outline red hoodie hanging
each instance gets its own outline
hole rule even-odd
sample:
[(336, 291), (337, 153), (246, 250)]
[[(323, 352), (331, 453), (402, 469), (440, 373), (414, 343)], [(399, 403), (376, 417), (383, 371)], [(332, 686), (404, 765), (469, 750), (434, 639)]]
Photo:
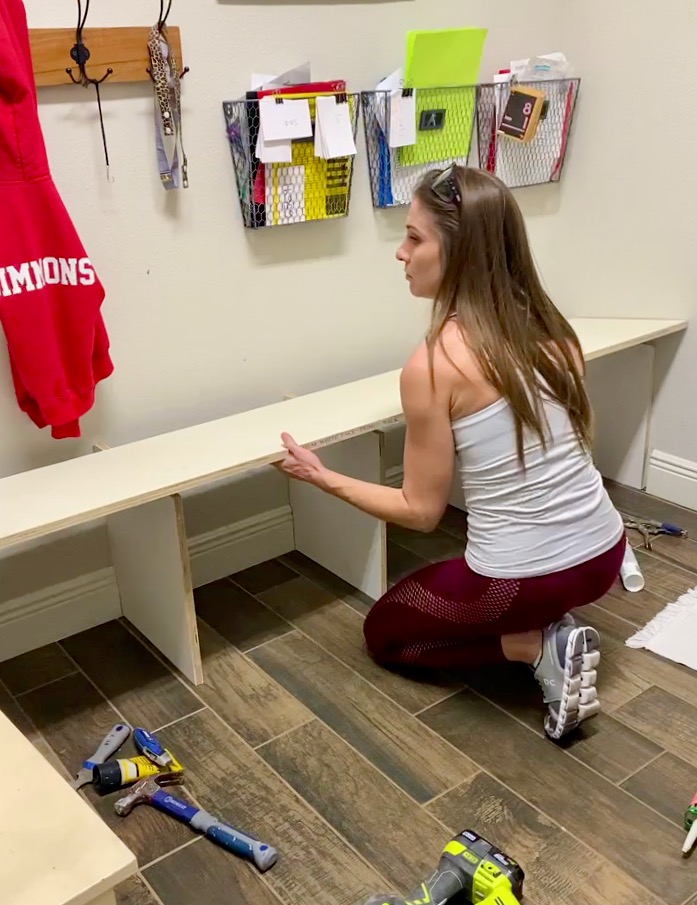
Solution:
[(105, 292), (52, 179), (39, 119), (26, 13), (22, 0), (0, 0), (0, 208), (5, 226), (0, 237), (0, 320), (6, 337), (15, 391), (19, 406), (40, 429), (50, 425), (53, 438), (80, 437), (79, 419), (94, 405), (95, 386), (113, 372), (107, 332), (100, 312)]

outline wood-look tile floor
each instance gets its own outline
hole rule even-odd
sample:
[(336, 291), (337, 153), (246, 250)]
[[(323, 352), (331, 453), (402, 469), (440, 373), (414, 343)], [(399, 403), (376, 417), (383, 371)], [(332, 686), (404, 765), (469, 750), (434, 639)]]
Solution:
[[(361, 905), (374, 891), (406, 890), (433, 870), (445, 841), (469, 825), (517, 858), (527, 872), (526, 901), (542, 905), (668, 905), (697, 904), (697, 859), (681, 859), (682, 815), (697, 787), (697, 674), (647, 653), (626, 648), (624, 640), (669, 602), (697, 583), (697, 541), (662, 537), (651, 552), (638, 551), (648, 587), (641, 594), (627, 594), (619, 584), (584, 616), (601, 631), (604, 657), (598, 682), (604, 713), (559, 746), (543, 737), (540, 697), (527, 669), (513, 665), (472, 674), (407, 678), (379, 669), (363, 652), (362, 623), (369, 604), (358, 593), (296, 553), (251, 569), (196, 591), (206, 684), (195, 689), (173, 674), (124, 623), (110, 623), (0, 665), (0, 705), (64, 776), (74, 772), (112, 724), (121, 719), (155, 730), (186, 766), (187, 783), (180, 791), (206, 809), (278, 846), (282, 860), (265, 876), (164, 815), (142, 806), (124, 820), (113, 813), (116, 794), (102, 799), (89, 787), (82, 793), (138, 856), (140, 874), (118, 890), (119, 905)], [(427, 562), (462, 554), (466, 529), (463, 514), (449, 509), (440, 528), (429, 536), (391, 529), (389, 558), (391, 582)], [(697, 539), (697, 514), (615, 487), (611, 492), (622, 510), (681, 521)]]

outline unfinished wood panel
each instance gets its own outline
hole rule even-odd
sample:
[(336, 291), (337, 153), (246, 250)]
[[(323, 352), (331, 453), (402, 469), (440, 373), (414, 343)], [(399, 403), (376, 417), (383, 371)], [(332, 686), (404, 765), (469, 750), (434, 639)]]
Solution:
[(591, 848), (577, 840), (557, 823), (533, 807), (492, 777), (479, 773), (428, 806), (428, 810), (457, 833), (468, 827), (481, 834), (519, 862), (525, 872), (524, 901), (531, 897), (539, 905), (623, 905), (630, 901), (636, 905), (658, 905), (657, 899), (621, 870), (621, 864), (615, 865)]
[(697, 789), (697, 777), (694, 765), (670, 753), (665, 753), (623, 783), (622, 787), (678, 825), (683, 828), (683, 815), (693, 798)]
[(291, 626), (265, 606), (256, 598), (229, 580), (225, 579), (200, 587), (194, 591), (194, 595), (197, 613), (204, 621), (240, 650), (245, 651), (267, 642), (291, 630)]
[(695, 734), (697, 730), (697, 706), (680, 699), (660, 688), (653, 686), (615, 712), (616, 718), (651, 739), (663, 748), (681, 757), (697, 766), (697, 750), (695, 746)]
[(0, 713), (0, 734), (3, 762), (7, 772), (3, 784), (3, 807), (8, 818), (0, 822), (0, 849), (3, 853), (2, 901), (15, 905), (64, 905), (68, 903), (89, 902), (114, 905), (113, 888), (136, 872), (137, 866), (134, 856), (108, 829), (83, 800), (68, 786), (7, 718)]
[(416, 800), (424, 803), (476, 772), (477, 768), (470, 760), (458, 754), (438, 736), (428, 731), (420, 721), (406, 713), (360, 677), (302, 635), (291, 635), (272, 643), (250, 654), (255, 662), (376, 767)]
[(159, 905), (156, 900), (139, 875), (136, 875), (127, 881), (119, 885), (115, 891), (117, 905)]
[[(150, 82), (147, 70), (151, 65), (147, 46), (150, 31), (149, 27), (86, 28), (83, 32), (83, 42), (90, 52), (90, 59), (86, 66), (90, 77), (101, 78), (109, 67), (115, 71), (109, 78), (108, 83), (137, 82)], [(70, 53), (77, 40), (75, 28), (29, 29), (35, 79), (38, 87), (72, 84), (66, 69), (72, 67), (74, 76), (79, 77), (79, 70)], [(181, 34), (179, 27), (168, 26), (169, 39), (176, 53), (179, 62), (182, 66)]]
[(201, 806), (235, 826), (248, 831), (279, 849), (279, 861), (264, 877), (281, 900), (289, 905), (334, 905), (338, 902), (362, 903), (384, 884), (378, 873), (362, 859), (297, 795), (269, 767), (260, 757), (208, 710), (160, 732), (161, 740), (173, 749), (187, 752), (187, 785)]
[[(409, 889), (432, 873), (439, 860), (443, 846), (448, 840), (448, 830), (361, 758), (354, 750), (319, 722), (314, 722), (266, 745), (259, 751), (270, 765), (382, 874), (397, 889)], [(372, 892), (386, 891), (383, 887)]]
[[(110, 515), (121, 510), (186, 491), (260, 466), (280, 461), (284, 454), (279, 435), (287, 430), (299, 444), (314, 448), (326, 447), (402, 419), (398, 369), (389, 372), (139, 441), (90, 456), (84, 456), (3, 478), (0, 484), (0, 548)], [(607, 318), (575, 318), (570, 321), (580, 340), (587, 360), (685, 329), (687, 322), (674, 320)]]
[[(293, 513), (295, 548), (372, 598), (377, 599), (387, 590), (386, 543), (386, 528), (385, 523), (308, 483), (291, 480), (289, 484), (290, 503)], [(317, 452), (325, 466), (334, 471), (361, 480), (376, 484), (384, 484), (383, 439), (379, 433), (371, 432), (342, 442)]]
[[(181, 497), (174, 495), (111, 516), (107, 521), (113, 564), (121, 598), (123, 615), (185, 676), (195, 685), (202, 683), (202, 674), (188, 548)], [(108, 452), (94, 458), (104, 459)]]
[(376, 665), (366, 652), (363, 633), (364, 618), (328, 591), (301, 576), (291, 581), (260, 594), (260, 598), (277, 613), (290, 621), (313, 640), (409, 711), (416, 712), (440, 700), (453, 690), (462, 687), (462, 682), (452, 676), (440, 677), (420, 675), (414, 680)]
[(64, 677), (76, 671), (76, 667), (57, 644), (50, 644), (0, 663), (0, 679), (13, 695), (19, 695), (47, 683)]
[(124, 625), (115, 621), (94, 628), (61, 642), (67, 651), (96, 685), (132, 725), (143, 725), (152, 731), (201, 708), (201, 703)]
[(243, 738), (251, 745), (257, 746), (311, 719), (312, 715), (304, 706), (255, 664), (232, 646), (220, 635), (202, 622), (199, 628), (202, 648), (205, 684), (201, 685), (197, 690), (201, 698), (221, 716)]
[[(663, 749), (608, 714), (601, 712), (598, 716), (582, 725), (579, 730), (561, 740), (558, 746), (581, 762), (591, 767), (613, 782), (619, 782), (646, 764), (660, 753)], [(499, 664), (493, 668), (467, 672), (467, 685), (539, 733), (543, 732), (543, 721), (546, 710), (540, 689), (528, 668), (517, 664)]]
[[(622, 869), (638, 883), (670, 905), (680, 905), (694, 890), (695, 875), (676, 855), (682, 844), (682, 835), (679, 830), (619, 788), (564, 753), (547, 739), (533, 733), (490, 703), (467, 690), (430, 709), (421, 718), (494, 777), (563, 826), (572, 827), (574, 835), (584, 843), (602, 852), (606, 858), (622, 865)], [(646, 838), (651, 838), (651, 847), (646, 846)]]
[(160, 898), (169, 905), (191, 905), (198, 902), (210, 905), (279, 905), (278, 900), (257, 870), (248, 863), (228, 852), (206, 839), (201, 838), (142, 872), (144, 876)]

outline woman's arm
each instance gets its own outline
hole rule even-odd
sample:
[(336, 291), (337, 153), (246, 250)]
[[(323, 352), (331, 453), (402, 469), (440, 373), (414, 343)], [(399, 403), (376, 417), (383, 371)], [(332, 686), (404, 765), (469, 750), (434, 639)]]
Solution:
[(436, 373), (435, 391), (431, 384), (425, 345), (421, 345), (404, 367), (400, 381), (401, 399), (406, 422), (403, 487), (398, 489), (358, 480), (327, 469), (315, 454), (297, 445), (288, 434), (281, 435), (289, 454), (277, 467), (291, 477), (311, 483), (321, 489), (382, 520), (425, 532), (432, 531), (437, 525), (446, 507), (450, 493), (454, 466), (454, 450), (450, 419), (450, 392), (445, 380)]

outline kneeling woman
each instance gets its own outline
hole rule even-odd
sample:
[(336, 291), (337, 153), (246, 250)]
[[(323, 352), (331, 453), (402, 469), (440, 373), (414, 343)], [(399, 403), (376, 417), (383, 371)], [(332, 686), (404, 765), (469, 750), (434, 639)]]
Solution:
[(362, 482), (326, 469), (318, 457), (283, 434), (287, 455), (278, 467), (291, 477), (304, 480), (378, 518), (420, 531), (434, 530), (445, 510), (457, 464), (468, 515), (468, 538), (464, 557), (427, 566), (399, 582), (373, 606), (364, 625), (369, 653), (384, 666), (471, 667), (508, 660), (531, 664), (547, 705), (545, 731), (557, 739), (600, 710), (595, 688), (600, 640), (594, 628), (576, 624), (569, 612), (603, 597), (618, 576), (625, 547), (623, 520), (611, 503), (591, 456), (591, 409), (583, 381), (584, 362), (576, 334), (543, 290), (531, 255), (523, 217), (511, 192), (496, 178), (482, 170), (454, 167), (427, 175), (418, 188), (408, 214), (406, 236), (397, 253), (413, 295), (433, 300), (432, 321), (426, 338), (412, 354), (401, 373), (401, 394), (406, 423), (403, 488), (397, 489)]

